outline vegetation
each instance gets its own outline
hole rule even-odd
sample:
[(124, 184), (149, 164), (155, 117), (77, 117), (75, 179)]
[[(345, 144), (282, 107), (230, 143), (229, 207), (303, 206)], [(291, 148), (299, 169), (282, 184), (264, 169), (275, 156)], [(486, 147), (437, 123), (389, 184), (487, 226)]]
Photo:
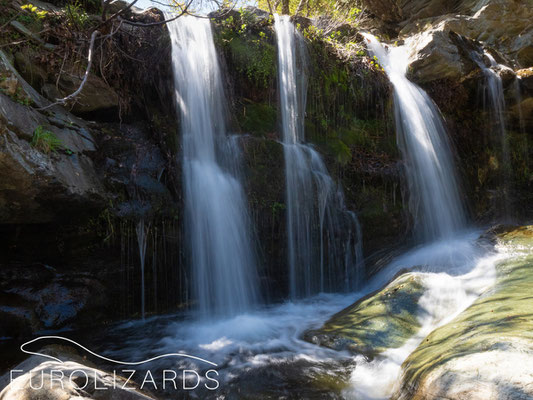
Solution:
[(299, 15), (303, 15), (307, 17), (322, 16), (328, 16), (334, 19), (358, 24), (363, 16), (362, 10), (362, 6), (358, 0), (318, 0), (314, 1), (304, 0), (258, 0), (257, 3), (260, 8), (281, 14)]
[(75, 0), (73, 3), (69, 4), (65, 7), (66, 9), (68, 19), (68, 23), (72, 26), (80, 29), (86, 27), (89, 21), (89, 16), (82, 6), (79, 0)]
[(62, 141), (52, 132), (46, 129), (40, 124), (35, 130), (31, 141), (31, 145), (38, 150), (46, 154), (48, 154), (52, 152), (56, 152), (63, 147)]

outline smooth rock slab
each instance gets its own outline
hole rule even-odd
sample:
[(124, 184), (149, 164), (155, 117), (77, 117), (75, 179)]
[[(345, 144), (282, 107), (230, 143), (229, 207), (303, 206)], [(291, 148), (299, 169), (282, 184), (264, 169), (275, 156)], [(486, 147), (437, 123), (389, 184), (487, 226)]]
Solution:
[(483, 296), (451, 322), (433, 331), (403, 363), (403, 380), (401, 388), (393, 398), (405, 400), (410, 399), (428, 399), (443, 398), (452, 400), (529, 399), (533, 399), (533, 321), (532, 317), (533, 303), (533, 225), (499, 235), (498, 240), (502, 246), (501, 251), (510, 253), (510, 257), (496, 266), (498, 274), (496, 286)]
[(418, 301), (425, 291), (420, 277), (412, 273), (405, 273), (394, 280), (383, 289), (378, 292), (360, 300), (353, 305), (338, 313), (325, 323), (323, 327), (317, 330), (307, 331), (304, 335), (304, 339), (313, 343), (337, 350), (346, 350), (372, 357), (389, 348), (397, 348), (404, 344), (406, 340), (415, 334), (420, 327), (417, 317), (419, 310)]

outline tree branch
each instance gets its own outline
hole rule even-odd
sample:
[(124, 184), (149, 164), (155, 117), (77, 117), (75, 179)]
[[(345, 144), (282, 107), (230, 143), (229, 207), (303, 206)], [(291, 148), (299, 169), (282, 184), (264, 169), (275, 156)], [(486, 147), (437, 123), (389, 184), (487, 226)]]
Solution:
[(147, 27), (165, 24), (169, 22), (171, 22), (177, 19), (187, 13), (188, 13), (188, 9), (192, 3), (194, 1), (192, 0), (191, 0), (182, 8), (180, 13), (171, 18), (161, 21), (149, 23), (143, 23), (131, 21), (119, 18), (119, 21), (126, 24), (130, 25), (143, 27)]
[(93, 57), (93, 51), (95, 40), (100, 31), (95, 30), (91, 35), (90, 43), (88, 53), (88, 62), (86, 70), (83, 78), (81, 83), (79, 87), (76, 91), (69, 95), (61, 99), (56, 99), (56, 102), (50, 104), (37, 110), (41, 110), (46, 109), (59, 104), (63, 104), (79, 95), (88, 79), (92, 65)]

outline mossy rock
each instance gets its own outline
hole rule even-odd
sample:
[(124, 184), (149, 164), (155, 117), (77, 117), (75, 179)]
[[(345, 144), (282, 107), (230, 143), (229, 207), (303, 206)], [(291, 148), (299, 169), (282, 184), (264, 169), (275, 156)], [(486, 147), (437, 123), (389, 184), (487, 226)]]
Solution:
[(276, 51), (274, 46), (265, 38), (261, 38), (259, 35), (248, 38), (236, 35), (227, 42), (227, 43), (235, 68), (241, 73), (245, 75), (250, 81), (254, 81), (258, 87), (268, 88), (269, 83), (276, 73)]
[(415, 334), (420, 326), (417, 317), (419, 310), (418, 302), (424, 291), (424, 287), (419, 276), (412, 273), (405, 273), (394, 280), (383, 289), (360, 300), (353, 305), (336, 314), (318, 330), (309, 331), (304, 334), (304, 339), (323, 346), (337, 350), (346, 350), (372, 357), (390, 348), (397, 348), (403, 345), (407, 339)]
[(272, 105), (264, 103), (256, 103), (250, 102), (243, 105), (243, 109), (242, 114), (239, 115), (239, 124), (241, 128), (245, 133), (249, 133), (258, 136), (276, 135), (277, 123), (277, 109)]
[(497, 265), (498, 276), (496, 286), (483, 296), (451, 322), (433, 331), (406, 360), (403, 365), (404, 375), (402, 387), (395, 397), (399, 399), (424, 399), (435, 398), (462, 399), (533, 398), (533, 321), (532, 317), (533, 303), (532, 289), (533, 285), (533, 225), (498, 234), (497, 240), (510, 255)]

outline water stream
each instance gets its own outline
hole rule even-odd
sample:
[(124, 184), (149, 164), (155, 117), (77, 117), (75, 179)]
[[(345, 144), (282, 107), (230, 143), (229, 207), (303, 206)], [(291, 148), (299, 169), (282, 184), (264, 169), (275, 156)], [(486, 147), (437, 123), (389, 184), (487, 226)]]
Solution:
[(248, 208), (237, 166), (240, 149), (227, 134), (225, 120), (225, 100), (215, 46), (209, 19), (191, 17), (187, 16), (176, 19), (168, 24), (172, 42), (172, 54), (176, 99), (182, 133), (184, 190), (185, 196), (185, 236), (189, 238), (189, 259), (193, 280), (194, 299), (197, 303), (198, 314), (207, 316), (234, 315), (244, 311), (259, 300), (256, 265)]
[(306, 72), (307, 54), (304, 41), (288, 16), (275, 15), (275, 25), (278, 53), (278, 66), (283, 144), (284, 148), (287, 212), (288, 260), (290, 275), (290, 298), (300, 298), (326, 291), (352, 290), (362, 283), (363, 262), (361, 240), (361, 232), (356, 214), (346, 209), (342, 191), (332, 179), (319, 153), (310, 145), (305, 143), (304, 123), (307, 91), (307, 79)]
[(460, 196), (459, 185), (454, 166), (452, 153), (445, 127), (437, 107), (424, 90), (406, 78), (408, 62), (408, 45), (386, 48), (371, 34), (364, 34), (369, 48), (378, 59), (394, 87), (394, 95), (397, 139), (406, 167), (406, 174), (409, 185), (410, 207), (415, 223), (415, 231), (424, 242), (451, 237), (465, 226), (465, 214)]
[[(482, 54), (472, 53), (472, 57), (477, 64), (482, 70), (486, 80), (486, 92), (493, 122), (495, 127), (494, 132), (496, 138), (498, 138), (500, 149), (500, 158), (499, 156), (501, 174), (502, 202), (503, 217), (508, 220), (511, 216), (510, 195), (512, 175), (511, 170), (511, 158), (509, 148), (506, 125), (504, 92), (502, 79), (498, 72), (500, 70), (508, 67), (498, 64), (492, 55), (485, 50)], [(489, 66), (485, 65), (484, 57), (489, 61)]]
[[(357, 399), (384, 399), (391, 396), (400, 381), (402, 363), (431, 331), (454, 318), (496, 281), (495, 265), (503, 256), (479, 238), (480, 232), (465, 231), (465, 218), (445, 129), (437, 108), (424, 91), (405, 78), (406, 48), (385, 49), (372, 35), (366, 35), (370, 47), (394, 84), (398, 139), (407, 167), (412, 209), (419, 235), (425, 243), (396, 258), (366, 283), (357, 287), (357, 272), (360, 267), (360, 233), (356, 216), (345, 209), (342, 191), (335, 185), (318, 153), (304, 142), (303, 122), (305, 105), (305, 49), (296, 30), (287, 17), (275, 17), (278, 44), (280, 93), (286, 168), (291, 301), (249, 308), (257, 299), (255, 266), (245, 200), (239, 176), (239, 151), (236, 140), (226, 135), (223, 116), (223, 95), (209, 21), (181, 17), (170, 25), (177, 98), (182, 120), (187, 229), (190, 233), (196, 294), (200, 313), (209, 314), (210, 319), (198, 319), (198, 311), (129, 322), (117, 327), (106, 338), (105, 355), (120, 360), (145, 359), (165, 353), (187, 353), (216, 363), (220, 387), (214, 392), (200, 388), (194, 394), (202, 398), (280, 397), (313, 398), (335, 395)], [(400, 347), (388, 349), (370, 361), (361, 356), (321, 347), (303, 340), (304, 331), (318, 328), (332, 315), (384, 286), (399, 273), (410, 269), (421, 279), (423, 291), (417, 316), (421, 328)], [(185, 358), (164, 358), (141, 367), (152, 370), (179, 369), (206, 370), (198, 361)], [(347, 288), (344, 294), (316, 293)], [(165, 391), (167, 398), (175, 398), (175, 393)]]

